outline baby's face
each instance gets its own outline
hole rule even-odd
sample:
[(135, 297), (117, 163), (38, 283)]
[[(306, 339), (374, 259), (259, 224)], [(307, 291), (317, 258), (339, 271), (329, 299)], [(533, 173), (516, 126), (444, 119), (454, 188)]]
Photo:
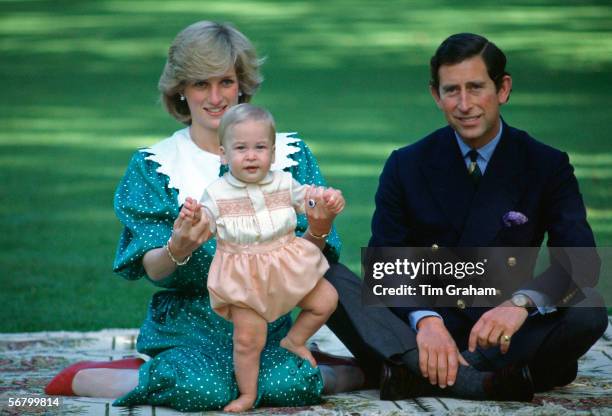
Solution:
[(261, 121), (247, 120), (231, 127), (231, 129), (228, 133), (232, 136), (226, 142), (226, 146), (221, 147), (223, 157), (228, 164), (231, 172), (233, 176), (242, 181), (248, 183), (256, 183), (263, 179), (269, 171), (272, 163), (274, 162), (274, 146), (270, 138), (270, 129), (267, 123)]

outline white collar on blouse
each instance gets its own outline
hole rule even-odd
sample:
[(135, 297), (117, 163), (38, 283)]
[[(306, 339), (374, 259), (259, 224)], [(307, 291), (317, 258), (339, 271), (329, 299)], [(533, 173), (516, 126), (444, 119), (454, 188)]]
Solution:
[[(221, 164), (219, 155), (202, 150), (192, 141), (188, 127), (177, 131), (171, 136), (148, 148), (140, 149), (141, 152), (149, 154), (145, 159), (155, 161), (160, 165), (156, 171), (169, 177), (169, 187), (179, 190), (178, 199), (179, 205), (183, 204), (186, 198), (190, 197), (199, 200), (205, 188), (218, 178)], [(275, 147), (275, 162), (272, 166), (271, 170), (280, 170), (299, 164), (294, 160), (288, 156), (299, 151), (298, 147), (288, 144), (299, 142), (300, 138), (292, 137), (295, 133), (277, 133)]]
[[(231, 172), (228, 172), (223, 176), (230, 185), (240, 188), (245, 188), (248, 184), (242, 181), (231, 174)], [(274, 172), (269, 171), (264, 178), (262, 178), (258, 183), (257, 181), (257, 185), (264, 185), (268, 184), (272, 182), (274, 178)]]

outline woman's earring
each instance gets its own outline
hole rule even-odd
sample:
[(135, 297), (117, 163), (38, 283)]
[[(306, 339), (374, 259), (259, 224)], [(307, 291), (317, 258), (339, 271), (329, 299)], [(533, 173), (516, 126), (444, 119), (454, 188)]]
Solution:
[(185, 96), (182, 94), (180, 94), (180, 101), (185, 101)]
[(242, 91), (239, 91), (238, 95), (240, 98), (243, 94)]

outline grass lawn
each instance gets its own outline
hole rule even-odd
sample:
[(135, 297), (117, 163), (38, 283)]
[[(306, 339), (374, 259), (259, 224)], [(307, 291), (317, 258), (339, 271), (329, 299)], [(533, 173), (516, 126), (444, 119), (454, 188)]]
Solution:
[[(120, 226), (112, 210), (113, 192), (134, 150), (164, 138), (180, 126), (160, 108), (156, 87), (168, 47), (175, 34), (188, 24), (201, 19), (231, 21), (251, 38), (267, 61), (263, 70), (266, 80), (254, 103), (268, 107), (276, 117), (280, 131), (298, 131), (313, 149), (330, 184), (344, 191), (348, 204), (337, 224), (344, 238), (343, 261), (358, 272), (360, 247), (367, 244), (377, 177), (390, 150), (415, 141), (445, 122), (428, 93), (428, 60), (438, 44), (451, 33), (467, 31), (485, 34), (507, 52), (515, 85), (510, 103), (503, 111), (507, 123), (528, 130), (535, 137), (570, 153), (599, 245), (612, 247), (612, 143), (610, 136), (612, 69), (612, 6), (606, 1), (525, 0), (504, 2), (456, 1), (270, 1), (46, 1), (0, 1), (0, 76), (3, 81), (0, 97), (0, 303), (3, 317), (0, 332), (51, 330), (93, 330), (108, 327), (139, 327), (154, 288), (144, 281), (128, 282), (112, 274), (111, 267)], [(610, 294), (612, 283), (602, 276), (604, 290)]]

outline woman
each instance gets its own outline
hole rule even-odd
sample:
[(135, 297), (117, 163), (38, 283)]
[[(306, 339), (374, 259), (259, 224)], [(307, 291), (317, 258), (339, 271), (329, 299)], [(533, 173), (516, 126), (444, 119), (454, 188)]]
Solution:
[[(114, 404), (124, 406), (146, 404), (167, 406), (183, 411), (219, 409), (238, 396), (232, 363), (232, 326), (212, 311), (206, 286), (206, 276), (215, 251), (214, 239), (205, 243), (207, 227), (179, 218), (180, 207), (188, 197), (199, 199), (202, 190), (224, 173), (226, 168), (220, 164), (217, 130), (221, 116), (233, 105), (249, 101), (261, 83), (260, 64), (252, 45), (245, 36), (229, 25), (203, 21), (191, 25), (178, 34), (171, 47), (159, 84), (164, 106), (171, 115), (188, 126), (153, 146), (135, 153), (116, 191), (114, 209), (125, 227), (120, 239), (114, 266), (115, 271), (131, 281), (146, 276), (154, 285), (167, 289), (154, 294), (147, 317), (141, 328), (137, 346), (138, 351), (153, 358), (135, 370), (141, 363), (133, 360), (110, 363), (80, 363), (68, 368), (54, 379), (46, 389), (48, 394), (71, 394), (100, 397), (119, 397)], [(357, 367), (340, 366), (335, 373), (328, 367), (312, 368), (307, 362), (278, 346), (292, 324), (288, 314), (268, 325), (268, 341), (262, 353), (256, 406), (298, 406), (318, 403), (324, 382), (321, 372), (325, 375), (326, 393), (358, 387), (364, 379)], [(317, 163), (304, 142), (287, 134), (279, 134), (276, 139), (276, 161), (272, 169), (289, 171), (300, 183), (324, 185)], [(333, 220), (315, 205), (298, 218), (297, 233), (319, 247), (332, 263), (338, 260), (340, 240), (331, 226)], [(321, 189), (315, 189), (308, 198), (321, 201)]]

